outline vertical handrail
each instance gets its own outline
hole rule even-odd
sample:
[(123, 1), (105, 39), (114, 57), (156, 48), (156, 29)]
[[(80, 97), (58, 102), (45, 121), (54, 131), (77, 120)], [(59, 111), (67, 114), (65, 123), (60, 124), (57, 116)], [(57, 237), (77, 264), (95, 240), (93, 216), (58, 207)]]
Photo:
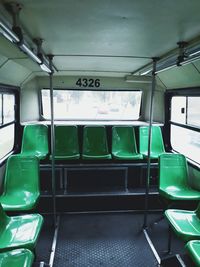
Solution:
[(154, 100), (154, 96), (156, 84), (156, 68), (157, 58), (153, 58), (153, 62), (152, 79), (151, 97), (150, 100), (150, 109), (149, 113), (150, 113), (149, 121), (148, 140), (148, 146), (147, 165), (147, 174), (146, 183), (145, 202), (145, 206), (143, 229), (147, 228), (147, 224), (148, 208), (149, 192), (150, 174), (151, 161), (150, 157), (151, 149), (152, 131), (153, 113)]
[(55, 228), (57, 226), (56, 213), (56, 199), (55, 180), (55, 137), (54, 118), (54, 110), (53, 91), (53, 71), (52, 64), (53, 56), (51, 55), (49, 55), (49, 65), (51, 72), (49, 75), (50, 87), (50, 98), (51, 116), (51, 152), (52, 160), (51, 164), (52, 168), (52, 189), (53, 207), (53, 218)]

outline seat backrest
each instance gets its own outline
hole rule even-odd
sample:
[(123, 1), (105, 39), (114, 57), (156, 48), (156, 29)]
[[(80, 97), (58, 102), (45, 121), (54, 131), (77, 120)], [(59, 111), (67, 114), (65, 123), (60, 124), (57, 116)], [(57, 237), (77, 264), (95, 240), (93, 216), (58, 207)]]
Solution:
[(14, 191), (20, 195), (23, 192), (30, 192), (34, 193), (39, 194), (39, 160), (37, 157), (33, 156), (27, 156), (27, 157), (20, 154), (10, 156), (7, 162), (5, 175), (4, 184), (4, 191), (5, 193), (9, 191), (9, 192)]
[(3, 232), (6, 227), (6, 226), (8, 223), (10, 219), (6, 214), (5, 211), (4, 211), (2, 206), (0, 202), (0, 234)]
[(199, 203), (196, 210), (197, 217), (200, 219), (200, 201)]
[(59, 155), (60, 156), (64, 155), (66, 156), (73, 155), (79, 153), (78, 133), (78, 129), (77, 126), (64, 126), (58, 125), (60, 126), (55, 126), (55, 155)]
[(83, 154), (89, 154), (87, 155), (93, 154), (97, 155), (106, 154), (108, 153), (108, 148), (107, 141), (106, 130), (104, 126), (84, 126), (83, 131)]
[[(152, 126), (151, 141), (151, 153), (157, 153), (161, 154), (161, 153), (165, 152), (163, 140), (162, 134), (161, 130), (159, 126)], [(149, 127), (147, 126), (143, 126), (139, 128), (139, 149), (141, 154), (147, 154), (148, 152), (148, 145)]]
[(22, 146), (21, 153), (25, 153), (27, 152), (32, 154), (35, 155), (42, 153), (43, 154), (48, 154), (48, 127), (45, 125), (26, 125), (24, 128), (23, 136), (22, 141)]
[(187, 162), (185, 156), (181, 154), (166, 153), (159, 155), (159, 186), (160, 188), (164, 188), (167, 186), (175, 186), (177, 185), (182, 187), (186, 187), (187, 185), (188, 173), (188, 169)]
[(15, 267), (13, 266), (20, 267), (31, 267), (33, 263), (34, 257), (33, 253), (29, 250), (27, 249), (21, 248), (19, 249), (15, 249), (10, 251), (2, 252), (0, 254), (0, 267)]
[(117, 151), (115, 150), (122, 151), (127, 151), (133, 153), (137, 153), (137, 149), (135, 135), (135, 131), (133, 127), (131, 126), (113, 126), (112, 129), (112, 151)]

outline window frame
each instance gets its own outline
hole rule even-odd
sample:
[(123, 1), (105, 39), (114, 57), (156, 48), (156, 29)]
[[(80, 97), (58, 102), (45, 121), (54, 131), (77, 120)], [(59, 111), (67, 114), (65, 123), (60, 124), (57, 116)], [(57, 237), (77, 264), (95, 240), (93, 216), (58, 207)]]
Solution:
[[(184, 128), (185, 129), (191, 130), (195, 132), (200, 132), (200, 126), (194, 126), (186, 124), (187, 122), (187, 116), (186, 119), (186, 123), (181, 123), (173, 122), (171, 119), (171, 110), (172, 98), (176, 96), (191, 97), (200, 97), (200, 87), (190, 87), (192, 88), (187, 88), (173, 89), (167, 90), (165, 94), (165, 128), (166, 132), (165, 133), (168, 150), (180, 153), (174, 149), (171, 144), (171, 125), (173, 125)], [(190, 158), (188, 158), (189, 162), (193, 165), (195, 166), (196, 165), (199, 169), (200, 163), (193, 160)], [(187, 109), (188, 107), (186, 103), (186, 105), (186, 117), (187, 115)], [(187, 104), (187, 99), (186, 102)]]
[[(14, 95), (14, 118), (12, 121), (3, 124), (3, 118), (2, 120), (2, 124), (0, 124), (0, 130), (7, 127), (11, 125), (14, 125), (14, 135), (13, 148), (6, 154), (1, 158), (0, 159), (0, 166), (3, 164), (6, 159), (18, 149), (19, 145), (20, 136), (19, 135), (19, 131), (20, 127), (19, 122), (19, 87), (4, 85), (5, 84), (0, 84), (0, 95), (6, 94), (9, 95)], [(2, 102), (2, 118), (3, 116), (3, 106), (4, 104)]]
[[(139, 121), (141, 116), (143, 101), (142, 102), (143, 96), (143, 90), (141, 89), (136, 90), (134, 89), (105, 89), (93, 88), (95, 89), (86, 88), (82, 89), (78, 88), (57, 88), (57, 87), (52, 90), (74, 91), (90, 91), (113, 92), (117, 91), (118, 92), (141, 92), (141, 99), (139, 111), (139, 115), (137, 120), (135, 119), (131, 120), (129, 119), (125, 120), (121, 120), (122, 122), (137, 121)], [(66, 122), (74, 121), (85, 122), (97, 122), (97, 124), (101, 124), (101, 122), (108, 121), (113, 122), (118, 121), (120, 120), (114, 119), (99, 119), (95, 120), (91, 119), (75, 119), (71, 118), (73, 119), (54, 119), (54, 121), (61, 122), (61, 121)], [(42, 94), (42, 90), (50, 90), (50, 88), (44, 87), (39, 90), (39, 97), (38, 95), (39, 100), (39, 104), (40, 120), (43, 121), (49, 121), (49, 119), (45, 118), (43, 115), (43, 111)]]

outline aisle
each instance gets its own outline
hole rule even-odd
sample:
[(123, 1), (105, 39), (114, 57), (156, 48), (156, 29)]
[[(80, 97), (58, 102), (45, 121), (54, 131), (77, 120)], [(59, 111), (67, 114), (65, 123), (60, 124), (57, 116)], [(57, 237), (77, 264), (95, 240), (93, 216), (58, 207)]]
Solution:
[(143, 231), (141, 231), (143, 220), (143, 216), (129, 213), (109, 213), (105, 214), (85, 214), (63, 215), (61, 216), (56, 250), (54, 264), (55, 267), (62, 267), (66, 266), (75, 267), (98, 267), (96, 266), (105, 267), (129, 267), (133, 266), (142, 267), (146, 266), (151, 267), (157, 266), (157, 262), (145, 238)]

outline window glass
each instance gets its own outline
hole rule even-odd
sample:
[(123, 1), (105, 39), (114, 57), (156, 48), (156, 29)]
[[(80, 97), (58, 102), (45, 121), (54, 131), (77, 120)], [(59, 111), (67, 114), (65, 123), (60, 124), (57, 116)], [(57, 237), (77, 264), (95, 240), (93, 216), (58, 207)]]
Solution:
[(188, 106), (187, 119), (187, 123), (188, 125), (200, 127), (200, 97), (188, 97)]
[(14, 95), (8, 94), (4, 94), (3, 97), (3, 122), (4, 124), (14, 121), (14, 106), (15, 102)]
[[(139, 116), (141, 101), (141, 91), (100, 91), (66, 90), (54, 90), (53, 99), (54, 97), (54, 118), (62, 120), (137, 120)], [(42, 99), (43, 115), (45, 119), (50, 119), (50, 91), (45, 88), (42, 92)]]
[(14, 145), (14, 124), (10, 125), (0, 129), (0, 158), (2, 158), (12, 150)]
[(183, 154), (187, 157), (199, 163), (200, 163), (200, 133), (192, 130), (186, 129), (185, 128), (173, 125), (171, 125), (171, 142), (172, 148), (178, 152)]
[(178, 97), (174, 97), (172, 98), (171, 107), (171, 121), (178, 123), (186, 124), (186, 98), (185, 96), (181, 97), (180, 96)]

